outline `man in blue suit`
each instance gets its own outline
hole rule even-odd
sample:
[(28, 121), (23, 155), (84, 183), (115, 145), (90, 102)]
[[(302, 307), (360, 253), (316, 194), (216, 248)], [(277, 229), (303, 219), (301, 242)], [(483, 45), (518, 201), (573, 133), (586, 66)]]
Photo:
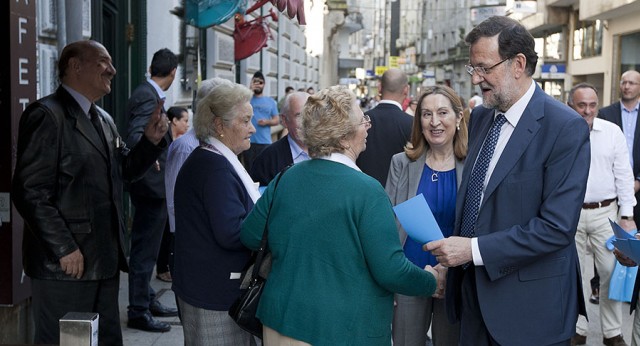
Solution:
[(457, 201), (455, 236), (426, 244), (424, 248), (437, 256), (438, 261), (449, 268), (446, 284), (446, 305), (449, 319), (461, 321), (461, 345), (569, 345), (579, 313), (586, 315), (577, 253), (574, 238), (586, 187), (590, 158), (588, 125), (574, 111), (544, 93), (532, 79), (537, 61), (533, 38), (521, 24), (509, 17), (491, 17), (474, 28), (465, 39), (470, 49), (470, 63), (467, 67), (473, 83), (481, 88), (484, 107), (475, 108), (470, 119), (469, 150)]
[[(129, 259), (129, 302), (127, 327), (152, 332), (165, 332), (171, 329), (169, 324), (152, 318), (155, 316), (177, 316), (177, 310), (163, 305), (156, 299), (156, 294), (150, 283), (151, 277), (157, 258), (164, 230), (167, 225), (167, 213), (164, 180), (167, 153), (165, 149), (158, 158), (153, 168), (149, 169), (141, 179), (131, 183), (129, 187), (131, 201), (135, 209), (131, 230), (131, 245)], [(169, 89), (175, 78), (178, 62), (177, 56), (165, 47), (154, 53), (149, 70), (151, 77), (134, 89), (126, 107), (126, 113), (129, 117), (128, 132), (126, 142), (128, 146), (135, 147), (140, 141), (142, 130), (142, 124), (146, 123), (152, 109), (166, 98), (165, 91)], [(167, 133), (164, 137), (168, 144), (172, 142), (171, 134)]]

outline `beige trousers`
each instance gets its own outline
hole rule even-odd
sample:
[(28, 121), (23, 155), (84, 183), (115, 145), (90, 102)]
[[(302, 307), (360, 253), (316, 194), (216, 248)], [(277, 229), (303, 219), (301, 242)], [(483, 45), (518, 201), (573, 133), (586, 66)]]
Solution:
[[(585, 267), (592, 265), (587, 259), (587, 244), (592, 249), (594, 262), (600, 277), (600, 291), (599, 295), (600, 325), (602, 333), (605, 338), (610, 338), (621, 334), (622, 316), (623, 303), (608, 299), (610, 281), (616, 260), (613, 252), (606, 249), (605, 242), (614, 234), (608, 220), (617, 220), (618, 206), (613, 202), (610, 206), (594, 209), (582, 209), (580, 215), (575, 241), (580, 262), (585, 296), (588, 297), (591, 291), (589, 281), (590, 277), (585, 277)], [(576, 332), (581, 335), (588, 335), (589, 323), (584, 316), (579, 316), (578, 322), (576, 326)], [(591, 322), (599, 322), (591, 320)], [(596, 326), (592, 324), (592, 328)]]

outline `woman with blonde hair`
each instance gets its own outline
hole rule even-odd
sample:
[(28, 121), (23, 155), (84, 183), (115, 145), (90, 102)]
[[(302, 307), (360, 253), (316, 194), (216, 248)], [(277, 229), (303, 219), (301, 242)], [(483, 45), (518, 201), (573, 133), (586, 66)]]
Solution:
[(357, 157), (366, 147), (367, 130), (371, 125), (370, 120), (361, 110), (354, 94), (345, 87), (333, 86), (310, 96), (303, 109), (301, 134), (311, 159), (294, 165), (283, 173), (276, 190), (273, 180), (242, 226), (241, 241), (254, 251), (259, 247), (270, 203), (274, 201), (269, 218), (268, 247), (273, 257), (272, 267), (256, 314), (264, 325), (264, 344), (268, 346), (285, 344), (290, 345), (390, 345), (394, 292), (410, 295), (431, 296), (437, 287), (432, 267), (419, 268), (410, 263), (404, 255), (397, 237), (394, 215), (389, 200), (380, 184), (373, 178), (361, 172), (355, 163)]

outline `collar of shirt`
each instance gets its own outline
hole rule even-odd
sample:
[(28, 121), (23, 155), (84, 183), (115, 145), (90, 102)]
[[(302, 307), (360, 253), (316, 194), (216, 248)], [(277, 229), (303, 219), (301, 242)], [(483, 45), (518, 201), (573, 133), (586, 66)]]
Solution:
[(295, 142), (291, 136), (287, 136), (288, 141), (291, 152), (292, 153), (293, 163), (298, 163), (309, 159), (308, 153), (307, 153)]
[(601, 122), (607, 120), (603, 120), (599, 118), (595, 117), (593, 120), (591, 131), (595, 131), (598, 132), (603, 131), (602, 124)]
[(320, 157), (317, 159), (322, 159), (331, 161), (343, 164), (355, 170), (360, 171), (359, 167), (355, 164), (355, 162), (345, 155), (341, 153), (333, 153), (328, 156)]
[(621, 111), (623, 112), (627, 111), (626, 112), (630, 113), (635, 112), (637, 113), (639, 109), (640, 101), (638, 101), (635, 106), (631, 109), (626, 109), (626, 108), (622, 102), (620, 102)]
[[(521, 98), (514, 104), (504, 113), (505, 117), (510, 125), (515, 128), (521, 117), (523, 113), (530, 101), (535, 91), (536, 87), (536, 83), (533, 79), (529, 88)], [(500, 113), (497, 109), (494, 116)]]
[(84, 112), (87, 117), (90, 118), (89, 111), (92, 104), (92, 102), (85, 97), (85, 96), (68, 86), (64, 84), (62, 84), (62, 86), (75, 100), (79, 105)]
[(150, 78), (150, 79), (147, 80), (154, 88), (158, 94), (159, 98), (163, 100), (167, 99), (166, 98), (166, 94), (164, 92), (156, 82)]
[(379, 104), (391, 104), (397, 106), (401, 111), (402, 109), (402, 108), (401, 104), (393, 100), (390, 100), (387, 99), (379, 101)]

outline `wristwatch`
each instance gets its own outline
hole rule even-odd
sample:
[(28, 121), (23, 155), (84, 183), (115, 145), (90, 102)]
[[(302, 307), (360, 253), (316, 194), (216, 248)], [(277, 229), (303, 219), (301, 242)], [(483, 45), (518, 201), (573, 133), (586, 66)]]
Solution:
[(634, 220), (633, 216), (621, 216), (621, 219), (626, 220)]

